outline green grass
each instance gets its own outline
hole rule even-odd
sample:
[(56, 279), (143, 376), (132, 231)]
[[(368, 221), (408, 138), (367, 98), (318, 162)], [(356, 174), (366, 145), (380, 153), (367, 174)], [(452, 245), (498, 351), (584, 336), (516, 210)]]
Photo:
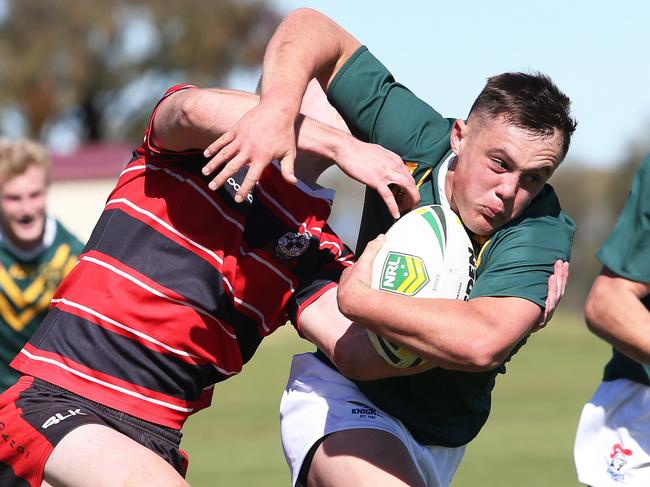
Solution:
[[(573, 437), (582, 405), (591, 395), (600, 379), (602, 368), (609, 355), (609, 348), (587, 332), (580, 318), (563, 315), (555, 318), (552, 325), (534, 336), (510, 364), (508, 374), (498, 377), (492, 415), (478, 438), (469, 445), (465, 458), (452, 485), (456, 487), (503, 487), (519, 485), (547, 487), (577, 486), (572, 461)], [(279, 437), (278, 404), (286, 381), (291, 354), (312, 349), (311, 345), (299, 339), (290, 327), (285, 327), (266, 340), (243, 374), (216, 386), (212, 407), (192, 417), (186, 427), (182, 445), (191, 457), (188, 480), (194, 487), (206, 487), (214, 485), (284, 487), (289, 484), (288, 471), (283, 458)]]

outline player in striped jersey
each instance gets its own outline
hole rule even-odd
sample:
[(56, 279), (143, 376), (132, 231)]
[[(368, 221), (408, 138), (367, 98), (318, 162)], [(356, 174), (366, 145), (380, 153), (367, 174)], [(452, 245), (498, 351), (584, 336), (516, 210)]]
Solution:
[[(0, 484), (5, 485), (186, 485), (180, 474), (187, 465), (179, 446), (181, 427), (188, 416), (210, 404), (213, 385), (240, 372), (263, 338), (291, 317), (295, 320), (308, 307), (326, 297), (331, 301), (338, 276), (351, 262), (351, 254), (327, 225), (333, 192), (316, 186), (313, 178), (326, 166), (318, 159), (299, 175), (310, 183), (287, 184), (278, 164), (268, 166), (242, 205), (232, 200), (241, 183), (240, 174), (230, 174), (223, 189), (213, 192), (201, 170), (206, 161), (201, 151), (222, 131), (216, 122), (231, 126), (237, 118), (227, 119), (219, 91), (180, 86), (170, 89), (154, 111), (143, 141), (121, 174), (80, 260), (59, 288), (45, 321), (11, 364), (24, 375), (0, 399)], [(399, 157), (305, 118), (308, 136), (299, 135), (300, 148), (334, 159), (366, 150), (369, 158), (385, 164), (372, 177), (387, 171), (393, 161), (408, 193), (418, 194)], [(350, 325), (340, 314), (325, 325), (334, 333)], [(256, 98), (242, 93), (243, 111), (257, 102)], [(379, 367), (385, 364), (373, 353)]]

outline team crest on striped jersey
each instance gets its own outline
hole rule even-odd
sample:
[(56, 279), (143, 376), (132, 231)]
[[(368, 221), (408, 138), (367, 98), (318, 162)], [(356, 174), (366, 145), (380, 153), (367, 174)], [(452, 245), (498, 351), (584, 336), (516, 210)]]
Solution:
[(308, 248), (310, 244), (310, 235), (296, 232), (288, 232), (281, 236), (278, 240), (275, 251), (278, 258), (285, 260), (291, 259), (302, 255)]
[(430, 281), (422, 259), (416, 256), (390, 251), (387, 256), (383, 267), (380, 285), (381, 290), (393, 292), (410, 296), (414, 295), (424, 286)]

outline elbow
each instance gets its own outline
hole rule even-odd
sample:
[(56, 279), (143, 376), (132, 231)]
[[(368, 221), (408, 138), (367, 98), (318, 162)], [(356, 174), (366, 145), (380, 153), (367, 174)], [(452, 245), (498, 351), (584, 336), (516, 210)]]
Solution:
[(344, 346), (336, 346), (329, 355), (330, 360), (341, 374), (350, 379), (355, 380), (368, 380), (375, 377), (369, 377), (369, 371), (363, 366), (363, 362), (358, 356), (351, 352), (349, 348)]
[(451, 368), (463, 371), (472, 372), (483, 372), (495, 369), (501, 365), (507, 358), (510, 349), (505, 349), (501, 346), (485, 341), (480, 342), (474, 342), (471, 347), (468, 347), (452, 359)]
[[(326, 18), (323, 14), (314, 9), (306, 7), (301, 7), (293, 10), (285, 17), (285, 22), (297, 22), (301, 25), (308, 25), (316, 19)], [(308, 22), (308, 24), (304, 24), (304, 22)]]
[(589, 296), (585, 305), (584, 313), (586, 325), (590, 331), (596, 335), (600, 336), (602, 332), (600, 324), (603, 313), (601, 309), (601, 300), (592, 293)]
[[(354, 336), (344, 337), (337, 342), (327, 355), (330, 360), (341, 374), (352, 380), (375, 380), (385, 377), (385, 367), (378, 366), (377, 360), (382, 361), (376, 353), (367, 342), (367, 334), (364, 332)], [(363, 337), (360, 344), (359, 337)]]
[(189, 93), (184, 98), (180, 104), (177, 111), (177, 117), (176, 126), (182, 129), (185, 128), (191, 128), (201, 126), (201, 120), (204, 116), (200, 101), (198, 100), (200, 97), (196, 90), (190, 90), (196, 93)]

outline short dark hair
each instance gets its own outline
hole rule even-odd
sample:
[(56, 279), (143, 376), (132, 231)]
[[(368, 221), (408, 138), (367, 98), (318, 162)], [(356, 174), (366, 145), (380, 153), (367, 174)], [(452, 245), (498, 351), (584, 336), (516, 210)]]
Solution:
[(571, 101), (554, 83), (548, 76), (540, 72), (530, 73), (505, 73), (488, 78), (487, 84), (474, 102), (470, 111), (470, 116), (474, 113), (493, 117), (504, 116), (506, 121), (514, 126), (541, 136), (551, 136), (558, 129), (562, 135), (562, 159), (566, 156), (569, 148), (571, 137), (577, 125), (576, 121), (571, 117), (570, 110)]

